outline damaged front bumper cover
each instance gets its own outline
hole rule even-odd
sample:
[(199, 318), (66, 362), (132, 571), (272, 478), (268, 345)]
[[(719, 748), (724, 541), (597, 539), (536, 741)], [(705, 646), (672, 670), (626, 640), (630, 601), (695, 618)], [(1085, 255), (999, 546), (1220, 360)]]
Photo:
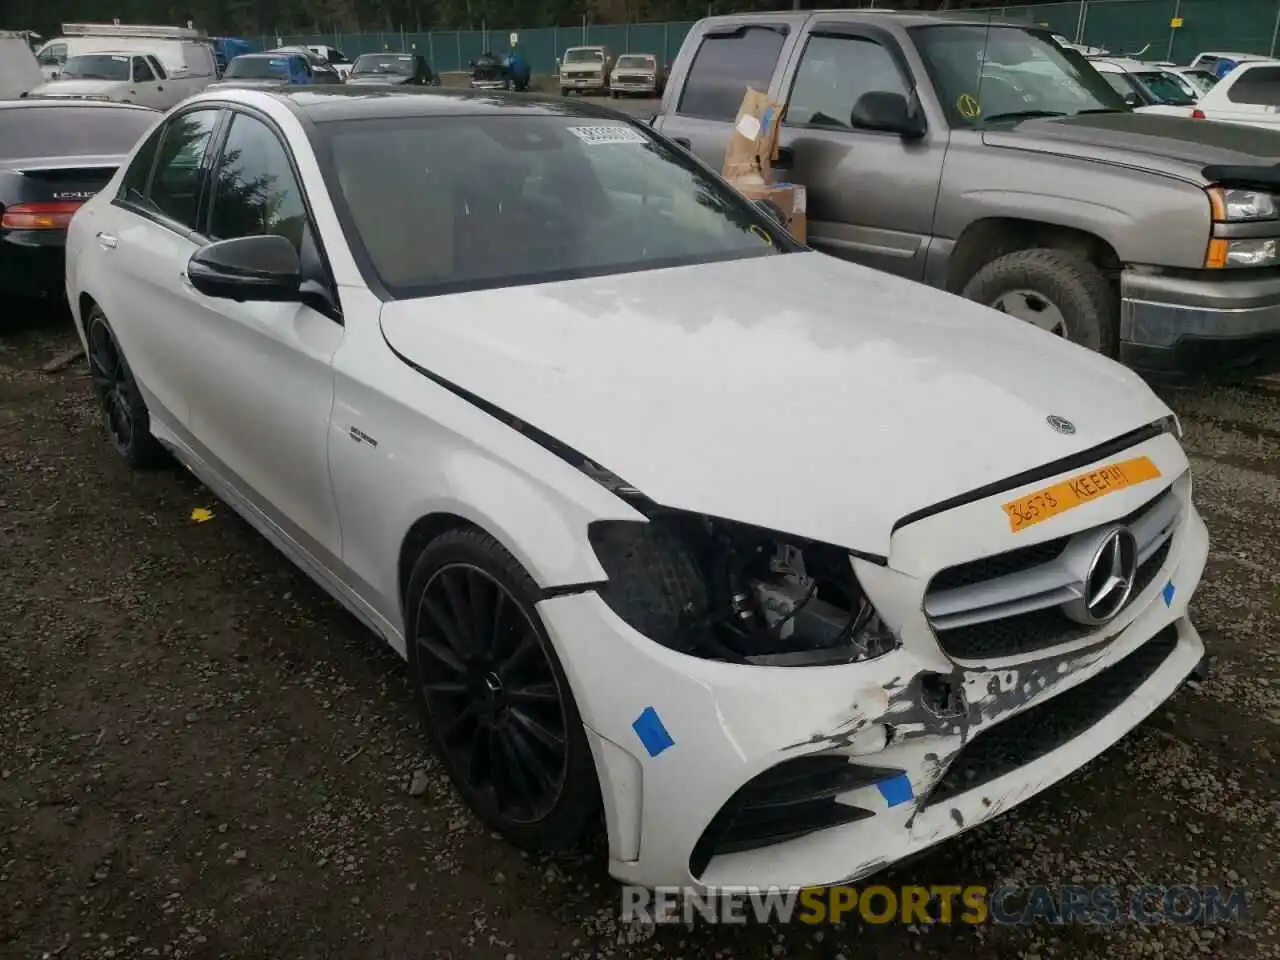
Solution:
[(1114, 744), (1202, 668), (1206, 648), (1185, 612), (1208, 554), (1208, 530), (1190, 507), (1177, 543), (1132, 621), (1106, 641), (1001, 667), (956, 665), (903, 648), (867, 663), (796, 669), (755, 667), (691, 658), (656, 645), (624, 624), (594, 592), (545, 600), (539, 609), (565, 664), (590, 740), (604, 796), (612, 874), (623, 882), (652, 887), (688, 887), (726, 891), (765, 886), (793, 888), (853, 882), (997, 816), (1059, 781)]

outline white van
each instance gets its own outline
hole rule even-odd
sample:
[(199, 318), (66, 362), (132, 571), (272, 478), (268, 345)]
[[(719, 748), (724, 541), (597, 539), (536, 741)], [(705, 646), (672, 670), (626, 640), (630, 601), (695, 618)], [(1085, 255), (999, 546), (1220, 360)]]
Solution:
[(18, 98), (40, 84), (43, 79), (39, 66), (28, 44), (26, 34), (17, 32), (0, 31), (0, 99)]
[(209, 82), (215, 80), (217, 72), (213, 41), (202, 31), (192, 28), (146, 25), (84, 23), (63, 23), (62, 35), (47, 42), (38, 49), (36, 56), (45, 79), (56, 79), (68, 57), (92, 53), (106, 53), (118, 51), (125, 47), (132, 53), (152, 55), (160, 62), (170, 77), (207, 77)]

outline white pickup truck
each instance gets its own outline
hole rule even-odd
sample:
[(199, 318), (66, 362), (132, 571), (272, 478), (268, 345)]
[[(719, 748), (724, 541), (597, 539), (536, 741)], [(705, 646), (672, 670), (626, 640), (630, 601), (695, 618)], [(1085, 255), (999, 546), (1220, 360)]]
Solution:
[(207, 87), (214, 77), (207, 75), (192, 75), (185, 72), (170, 74), (154, 54), (125, 50), (87, 53), (69, 57), (62, 66), (57, 78), (35, 87), (26, 96), (33, 98), (58, 98), (102, 100), (139, 104), (161, 110), (165, 110)]

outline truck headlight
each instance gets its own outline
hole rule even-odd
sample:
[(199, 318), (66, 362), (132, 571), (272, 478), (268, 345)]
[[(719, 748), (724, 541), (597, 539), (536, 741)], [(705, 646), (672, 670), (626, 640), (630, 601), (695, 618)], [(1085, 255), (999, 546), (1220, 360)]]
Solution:
[(1217, 269), (1236, 267), (1261, 267), (1270, 266), (1280, 263), (1280, 238), (1241, 238), (1237, 239), (1213, 238), (1210, 242), (1206, 260), (1206, 267)]
[(1277, 209), (1273, 195), (1266, 192), (1218, 187), (1210, 187), (1208, 193), (1214, 221), (1222, 223), (1277, 219)]

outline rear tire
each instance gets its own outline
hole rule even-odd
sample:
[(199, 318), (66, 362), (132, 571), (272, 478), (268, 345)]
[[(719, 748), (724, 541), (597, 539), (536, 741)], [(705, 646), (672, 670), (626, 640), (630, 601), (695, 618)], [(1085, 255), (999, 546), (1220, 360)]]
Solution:
[(449, 530), (426, 546), (414, 567), (406, 595), (406, 638), (411, 679), (421, 701), (427, 733), (438, 757), (464, 800), (485, 823), (516, 845), (535, 852), (556, 853), (573, 848), (597, 823), (601, 795), (585, 730), (561, 664), (535, 606), (541, 595), (532, 578), (494, 538), (479, 530), (469, 528)]
[(1061, 250), (1042, 248), (1016, 251), (987, 264), (970, 279), (963, 289), (963, 296), (1028, 322), (1080, 345), (1108, 356), (1115, 356), (1118, 335), (1113, 292), (1105, 275), (1093, 264), (1078, 255)]
[(150, 432), (149, 412), (127, 362), (103, 311), (95, 304), (84, 321), (93, 388), (113, 447), (132, 469), (154, 469), (167, 461), (166, 451)]
[(570, 94), (570, 90), (566, 87), (561, 87), (561, 96), (567, 98)]

